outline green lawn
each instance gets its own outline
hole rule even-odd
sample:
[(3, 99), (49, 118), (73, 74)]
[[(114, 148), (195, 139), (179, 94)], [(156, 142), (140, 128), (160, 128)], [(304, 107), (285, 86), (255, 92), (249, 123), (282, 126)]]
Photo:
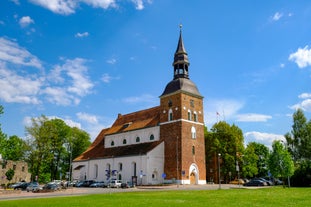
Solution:
[(90, 195), (80, 196), (64, 197), (50, 198), (30, 199), (6, 201), (0, 201), (0, 206), (13, 207), (13, 206), (20, 207), (48, 207), (52, 206), (67, 207), (111, 207), (109, 206), (118, 207), (144, 206), (153, 207), (169, 207), (173, 206), (184, 207), (210, 206), (215, 207), (231, 207), (265, 207), (270, 206), (279, 207), (289, 207), (298, 206), (305, 207), (311, 205), (311, 188), (295, 188), (285, 189), (277, 187), (278, 188), (252, 189), (241, 189), (219, 190), (196, 190), (190, 191), (186, 190), (174, 191), (157, 191), (135, 192)]

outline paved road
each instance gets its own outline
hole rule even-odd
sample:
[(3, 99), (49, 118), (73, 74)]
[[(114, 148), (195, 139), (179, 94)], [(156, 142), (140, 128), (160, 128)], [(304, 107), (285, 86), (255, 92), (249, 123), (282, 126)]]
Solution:
[[(44, 198), (48, 197), (67, 196), (75, 196), (91, 194), (99, 194), (116, 193), (136, 191), (152, 191), (175, 190), (215, 190), (219, 189), (219, 184), (208, 184), (206, 185), (180, 185), (158, 186), (140, 186), (133, 188), (120, 189), (114, 188), (71, 188), (64, 190), (54, 192), (40, 193), (35, 193), (23, 191), (16, 191), (10, 190), (5, 191), (0, 189), (0, 201), (5, 200), (27, 199), (32, 198)], [(239, 186), (235, 185), (222, 184), (221, 189), (239, 188)]]

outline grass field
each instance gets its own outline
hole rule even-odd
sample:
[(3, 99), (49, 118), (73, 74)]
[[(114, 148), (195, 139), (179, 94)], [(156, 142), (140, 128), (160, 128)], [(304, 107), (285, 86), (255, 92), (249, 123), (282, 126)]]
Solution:
[(126, 207), (137, 206), (160, 207), (169, 207), (173, 206), (184, 207), (204, 207), (208, 206), (215, 207), (265, 207), (269, 206), (284, 207), (305, 207), (311, 205), (311, 188), (267, 188), (263, 189), (241, 189), (219, 190), (196, 190), (190, 191), (186, 190), (174, 191), (157, 191), (135, 192), (90, 195), (66, 197), (44, 198), (4, 201), (0, 201), (0, 206), (7, 207), (44, 207), (50, 207), (54, 206), (65, 207), (95, 207), (99, 206), (104, 207)]

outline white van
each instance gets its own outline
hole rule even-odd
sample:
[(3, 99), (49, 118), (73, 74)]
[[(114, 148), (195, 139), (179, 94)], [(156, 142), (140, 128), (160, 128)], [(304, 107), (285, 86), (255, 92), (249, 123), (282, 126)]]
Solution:
[(109, 184), (108, 183), (108, 187), (113, 188), (120, 188), (122, 183), (122, 181), (120, 180), (111, 180)]

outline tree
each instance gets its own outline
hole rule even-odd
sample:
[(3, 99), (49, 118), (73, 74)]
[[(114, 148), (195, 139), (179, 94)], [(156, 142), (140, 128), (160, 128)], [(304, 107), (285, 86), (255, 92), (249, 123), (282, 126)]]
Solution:
[[(237, 178), (240, 170), (240, 166), (243, 164), (242, 160), (242, 156), (244, 152), (244, 140), (242, 130), (235, 125), (234, 124), (230, 126), (229, 124), (223, 121), (221, 121), (215, 124), (211, 127), (211, 132), (206, 132), (206, 142), (208, 142), (207, 146), (207, 159), (220, 153), (221, 155), (221, 171), (226, 182), (230, 180), (231, 175)], [(238, 168), (239, 171), (237, 171), (237, 166)]]
[(273, 142), (272, 147), (272, 152), (269, 158), (269, 162), (268, 163), (270, 171), (273, 177), (277, 178), (282, 177), (283, 179), (288, 178), (288, 182), (290, 177), (294, 174), (294, 163), (292, 159), (290, 154), (281, 142), (281, 141), (278, 140)]
[(298, 109), (293, 115), (293, 121), (292, 130), (290, 133), (286, 133), (285, 136), (287, 142), (287, 146), (288, 150), (291, 154), (294, 160), (294, 162), (296, 162), (302, 158), (304, 157), (304, 147), (303, 142), (307, 142), (310, 136), (307, 132), (307, 120), (302, 110)]
[(10, 169), (5, 173), (7, 180), (11, 181), (13, 178), (15, 173), (13, 169)]
[(258, 174), (258, 168), (257, 163), (259, 159), (259, 157), (256, 153), (256, 143), (253, 142), (248, 144), (244, 152), (243, 158), (242, 175), (245, 177), (249, 177), (249, 178), (253, 177)]
[(250, 146), (253, 148), (254, 148), (254, 152), (258, 157), (256, 165), (257, 165), (258, 173), (254, 175), (260, 177), (264, 177), (268, 175), (268, 166), (269, 152), (269, 148), (263, 144), (254, 142), (252, 142), (247, 145)]
[[(2, 132), (1, 123), (0, 124), (0, 154), (3, 155), (3, 150), (5, 149), (6, 139), (7, 135)], [(4, 113), (4, 109), (2, 105), (0, 105), (0, 116)]]
[(62, 119), (53, 119), (49, 120), (46, 116), (40, 116), (42, 117), (32, 119), (32, 126), (26, 127), (29, 137), (27, 141), (29, 146), (29, 156), (30, 170), (33, 176), (38, 176), (40, 182), (57, 179), (63, 179), (64, 174), (69, 171), (71, 161), (74, 156), (77, 156), (83, 152), (90, 144), (90, 138), (88, 134), (82, 130), (74, 127), (74, 128), (69, 127)]
[(2, 150), (2, 154), (5, 159), (10, 160), (16, 161), (20, 160), (24, 160), (25, 158), (26, 142), (22, 139), (15, 135), (13, 135), (3, 141), (4, 145), (3, 143), (4, 146)]

